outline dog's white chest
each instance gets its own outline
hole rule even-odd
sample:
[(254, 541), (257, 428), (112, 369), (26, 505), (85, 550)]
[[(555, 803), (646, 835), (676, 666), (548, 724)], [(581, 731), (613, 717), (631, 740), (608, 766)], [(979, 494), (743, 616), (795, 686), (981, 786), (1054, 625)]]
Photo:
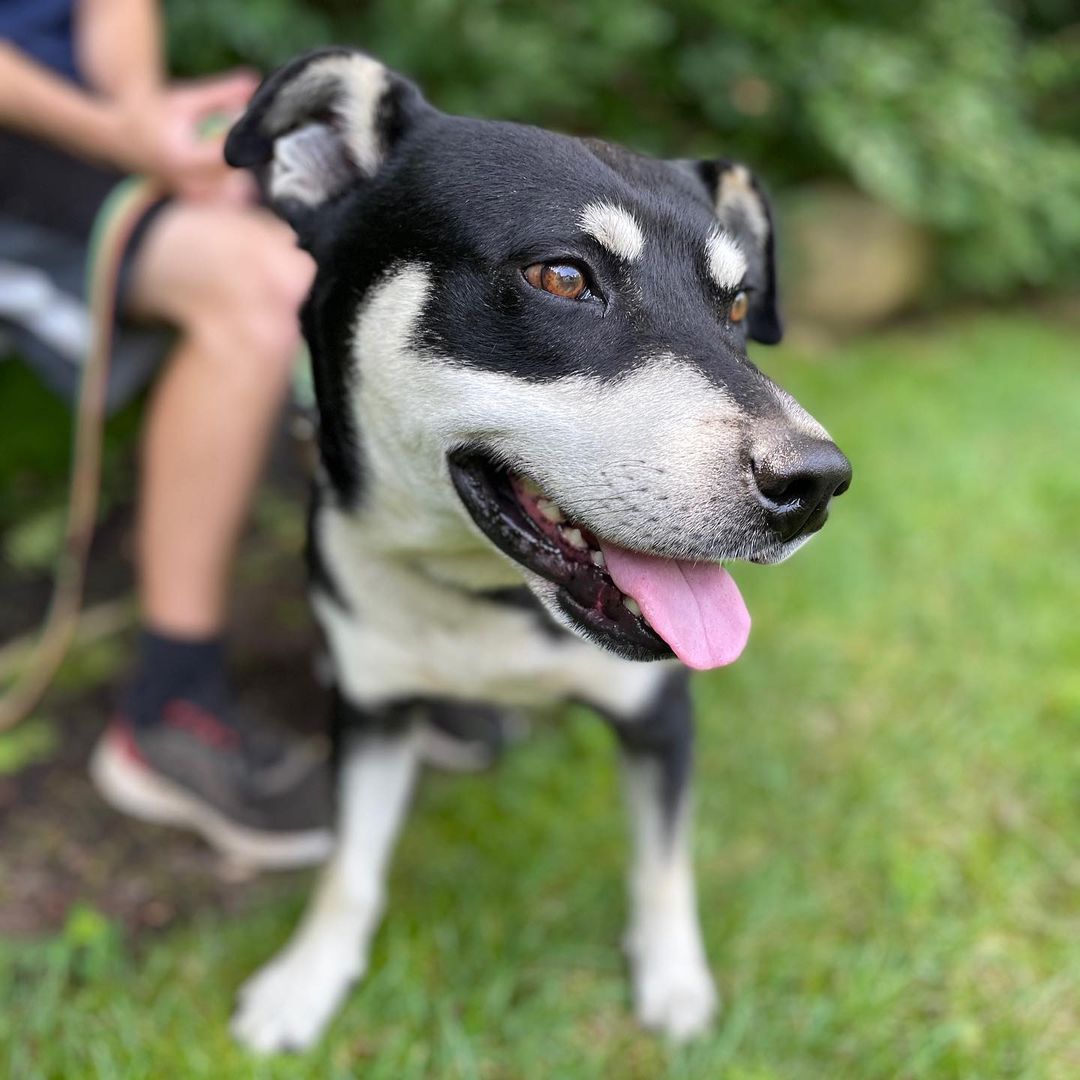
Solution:
[[(668, 665), (629, 662), (568, 634), (552, 633), (534, 611), (480, 599), (455, 586), (441, 584), (403, 560), (378, 558), (365, 550), (347, 516), (331, 511), (319, 521), (319, 540), (343, 603), (316, 592), (313, 605), (329, 640), (341, 689), (359, 705), (426, 696), (525, 706), (580, 699), (628, 717), (643, 708), (657, 690)], [(501, 566), (496, 560), (491, 584), (497, 585)]]

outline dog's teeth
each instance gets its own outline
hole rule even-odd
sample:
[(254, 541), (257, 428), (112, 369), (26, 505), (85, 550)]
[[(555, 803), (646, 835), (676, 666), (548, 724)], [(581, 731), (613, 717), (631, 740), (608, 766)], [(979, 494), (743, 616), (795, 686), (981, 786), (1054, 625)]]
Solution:
[(533, 481), (526, 477), (519, 477), (519, 484), (522, 491), (526, 494), (535, 497), (541, 495), (541, 488)]
[(573, 547), (580, 550), (584, 550), (588, 547), (580, 530), (575, 528), (561, 529), (561, 534), (564, 540)]
[(594, 565), (598, 567), (604, 567), (606, 563), (605, 557), (602, 551), (597, 550), (593, 550), (591, 554), (591, 558)]
[(553, 523), (558, 524), (565, 521), (565, 516), (559, 507), (549, 499), (543, 498), (537, 499), (537, 507), (541, 514), (548, 520)]
[(623, 598), (623, 604), (631, 613), (637, 617), (641, 617), (642, 613), (639, 605), (636, 600), (631, 597), (625, 596)]

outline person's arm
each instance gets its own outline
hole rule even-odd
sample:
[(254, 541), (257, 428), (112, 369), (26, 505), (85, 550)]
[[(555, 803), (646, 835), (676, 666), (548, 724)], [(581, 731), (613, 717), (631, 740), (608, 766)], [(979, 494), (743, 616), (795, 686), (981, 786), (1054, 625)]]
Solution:
[(200, 123), (215, 112), (229, 118), (241, 112), (258, 81), (251, 72), (240, 72), (179, 86), (167, 86), (160, 0), (77, 0), (75, 31), (77, 57), (83, 77), (99, 94), (115, 103), (123, 128), (120, 155), (134, 145), (139, 159), (135, 169), (155, 175), (170, 186), (190, 196), (248, 198), (252, 192), (251, 182), (226, 169), (223, 159), (223, 133), (208, 135), (200, 131)]
[[(222, 157), (221, 138), (203, 139), (198, 131), (201, 120), (216, 112), (227, 114), (240, 112), (257, 83), (253, 75), (242, 72), (176, 87), (161, 87), (135, 92), (152, 68), (138, 65), (129, 69), (130, 89), (116, 99), (87, 92), (48, 70), (7, 42), (0, 40), (0, 125), (53, 143), (76, 155), (109, 164), (121, 170), (154, 177), (170, 189), (192, 197), (213, 197), (225, 192), (242, 199), (247, 189), (241, 174), (228, 171)], [(123, 39), (122, 26), (112, 28)]]
[(32, 135), (54, 143), (76, 154), (127, 167), (122, 117), (113, 103), (93, 97), (23, 54), (8, 42), (0, 40), (0, 126)]
[(113, 99), (131, 99), (139, 96), (160, 93), (165, 81), (164, 51), (160, 9), (157, 0), (78, 0), (75, 10), (75, 43), (79, 68), (88, 84), (105, 97)]

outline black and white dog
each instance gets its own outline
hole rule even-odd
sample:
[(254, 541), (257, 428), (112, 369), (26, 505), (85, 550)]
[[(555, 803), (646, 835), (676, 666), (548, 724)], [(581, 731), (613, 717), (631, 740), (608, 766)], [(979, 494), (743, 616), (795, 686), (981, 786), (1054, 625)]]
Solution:
[(692, 728), (685, 669), (730, 664), (744, 648), (751, 620), (723, 561), (779, 562), (824, 524), (830, 500), (849, 485), (850, 465), (819, 424), (747, 359), (746, 341), (777, 342), (771, 214), (756, 181), (741, 164), (651, 160), (610, 145), (523, 126), (443, 115), (427, 103), (413, 84), (357, 50), (335, 48), (304, 55), (266, 79), (226, 143), (229, 163), (258, 171), (270, 200), (318, 262), (318, 276), (302, 316), (315, 367), (322, 465), (310, 528), (313, 604), (328, 641), (336, 674), (341, 744), (338, 843), (293, 940), (242, 989), (233, 1031), (260, 1052), (305, 1047), (317, 1038), (366, 962), (382, 909), (387, 866), (417, 773), (417, 724), (436, 709), (586, 701), (612, 724), (622, 747), (635, 847), (628, 942), (637, 1015), (644, 1024), (679, 1038), (700, 1033), (716, 1009), (716, 994), (703, 952), (689, 851), (688, 790)]

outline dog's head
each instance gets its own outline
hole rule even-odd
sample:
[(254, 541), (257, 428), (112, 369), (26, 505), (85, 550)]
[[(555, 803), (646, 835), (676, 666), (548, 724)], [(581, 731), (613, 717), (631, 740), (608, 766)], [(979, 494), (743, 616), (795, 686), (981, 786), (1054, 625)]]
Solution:
[(531, 588), (563, 623), (624, 655), (644, 659), (676, 654), (691, 666), (710, 667), (735, 659), (746, 640), (750, 618), (721, 560), (780, 561), (823, 525), (831, 498), (848, 487), (851, 467), (820, 425), (747, 359), (747, 341), (779, 341), (771, 217), (761, 189), (745, 167), (730, 162), (655, 161), (613, 146), (525, 126), (448, 116), (431, 107), (412, 83), (356, 50), (328, 49), (297, 59), (266, 80), (227, 140), (228, 161), (259, 171), (269, 199), (316, 258), (320, 271), (303, 317), (315, 364), (324, 466), (342, 501), (369, 506), (388, 530), (445, 543), (478, 533), (520, 565)]

